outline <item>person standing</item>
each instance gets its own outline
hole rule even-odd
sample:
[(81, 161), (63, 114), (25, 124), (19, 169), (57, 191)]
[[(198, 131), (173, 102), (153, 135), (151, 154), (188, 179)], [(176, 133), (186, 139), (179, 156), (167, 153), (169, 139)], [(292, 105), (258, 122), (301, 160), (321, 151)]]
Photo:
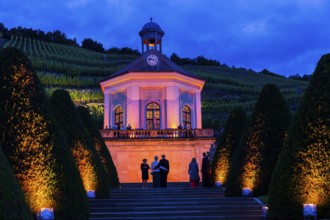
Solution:
[(169, 162), (166, 158), (165, 160), (165, 156), (163, 153), (162, 158), (159, 162), (160, 176), (160, 182), (161, 188), (166, 188), (167, 186), (167, 176), (169, 172)]
[(148, 164), (147, 163), (147, 159), (143, 159), (143, 163), (141, 163), (142, 180), (142, 188), (145, 188), (146, 190), (147, 186), (147, 182), (149, 178), (149, 176), (148, 172), (150, 168)]
[(189, 163), (188, 173), (190, 176), (190, 186), (191, 188), (198, 187), (200, 179), (199, 174), (199, 169), (197, 161), (196, 163), (196, 158), (192, 158), (192, 160), (190, 164)]
[(202, 164), (201, 173), (202, 171), (202, 177), (203, 187), (209, 187), (211, 186), (210, 173), (210, 162), (208, 157), (206, 153), (204, 151), (203, 155)]
[(153, 178), (153, 188), (160, 188), (160, 172), (159, 165), (158, 156), (154, 156), (154, 160), (151, 164), (151, 171)]

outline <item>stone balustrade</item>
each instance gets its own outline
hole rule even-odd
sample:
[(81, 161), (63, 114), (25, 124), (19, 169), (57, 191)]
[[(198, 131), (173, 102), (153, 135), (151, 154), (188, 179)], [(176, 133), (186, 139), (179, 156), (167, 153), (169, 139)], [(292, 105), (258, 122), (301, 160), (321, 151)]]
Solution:
[(149, 130), (139, 129), (123, 130), (101, 129), (100, 132), (103, 138), (108, 139), (132, 139), (155, 138), (209, 138), (214, 136), (214, 134), (213, 129), (161, 129)]

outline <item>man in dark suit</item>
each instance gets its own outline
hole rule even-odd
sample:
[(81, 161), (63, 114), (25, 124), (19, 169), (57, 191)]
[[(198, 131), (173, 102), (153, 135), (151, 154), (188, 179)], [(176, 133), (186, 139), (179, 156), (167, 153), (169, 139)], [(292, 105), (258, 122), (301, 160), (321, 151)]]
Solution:
[(159, 166), (158, 164), (160, 171), (160, 182), (161, 188), (166, 188), (167, 186), (167, 176), (169, 172), (169, 162), (166, 158), (165, 160), (165, 156), (163, 153), (162, 158), (159, 162)]
[(201, 170), (202, 174), (202, 179), (203, 187), (209, 187), (211, 186), (210, 173), (210, 162), (208, 157), (206, 153), (205, 152), (203, 153), (202, 166)]

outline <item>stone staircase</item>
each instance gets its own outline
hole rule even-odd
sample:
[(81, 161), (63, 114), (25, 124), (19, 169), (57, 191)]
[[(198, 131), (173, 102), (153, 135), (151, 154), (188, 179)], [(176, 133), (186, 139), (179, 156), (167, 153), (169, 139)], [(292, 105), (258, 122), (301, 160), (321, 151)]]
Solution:
[(153, 189), (150, 183), (147, 189), (142, 189), (141, 184), (135, 183), (123, 184), (120, 189), (112, 189), (112, 195), (111, 199), (99, 199), (89, 200), (90, 206), (90, 220), (121, 219), (134, 219), (138, 220), (147, 219), (188, 219), (264, 219), (262, 208), (253, 198), (225, 198), (223, 189), (217, 188), (189, 188), (189, 183), (169, 183), (167, 189)]

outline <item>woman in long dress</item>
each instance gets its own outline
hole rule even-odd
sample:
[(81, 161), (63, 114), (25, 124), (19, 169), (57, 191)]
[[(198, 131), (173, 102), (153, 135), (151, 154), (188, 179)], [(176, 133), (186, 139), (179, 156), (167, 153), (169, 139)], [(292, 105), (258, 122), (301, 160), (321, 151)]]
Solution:
[(196, 163), (196, 158), (192, 158), (192, 160), (190, 164), (189, 165), (188, 173), (190, 176), (190, 187), (195, 188), (193, 187), (198, 187), (200, 179), (199, 174), (199, 169), (197, 161)]

